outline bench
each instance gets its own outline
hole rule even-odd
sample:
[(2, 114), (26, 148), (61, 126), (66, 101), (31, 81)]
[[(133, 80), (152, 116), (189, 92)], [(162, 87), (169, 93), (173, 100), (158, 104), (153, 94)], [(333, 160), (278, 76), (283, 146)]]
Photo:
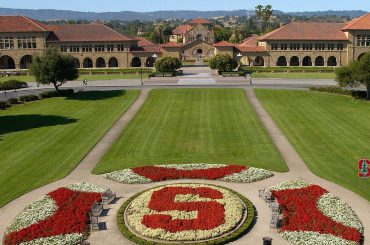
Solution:
[(103, 204), (108, 204), (116, 198), (116, 194), (114, 193), (109, 189), (108, 190), (101, 194), (102, 204), (105, 205)]
[(263, 189), (264, 190), (259, 190), (259, 197), (260, 197), (266, 201), (264, 202), (270, 203), (274, 201), (275, 199), (272, 195), (272, 194), (269, 190)]
[(103, 204), (95, 201), (91, 208), (90, 212), (90, 216), (91, 228), (93, 230), (99, 230), (99, 217), (103, 210)]

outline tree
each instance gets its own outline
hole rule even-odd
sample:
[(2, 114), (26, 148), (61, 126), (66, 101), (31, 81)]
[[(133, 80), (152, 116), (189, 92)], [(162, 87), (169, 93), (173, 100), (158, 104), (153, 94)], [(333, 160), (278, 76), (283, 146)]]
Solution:
[(229, 42), (234, 43), (240, 43), (243, 39), (242, 29), (239, 27), (234, 27), (233, 32), (233, 33), (229, 39)]
[(336, 81), (338, 81), (341, 87), (342, 86), (348, 86), (352, 87), (356, 86), (360, 86), (362, 85), (366, 87), (367, 91), (367, 98), (369, 101), (370, 97), (370, 52), (363, 55), (363, 57), (358, 61), (353, 61), (347, 66), (342, 67), (337, 69), (336, 72)]
[(155, 62), (155, 67), (157, 71), (162, 72), (174, 72), (178, 69), (180, 69), (182, 65), (179, 59), (175, 57), (167, 56), (166, 56)]
[(257, 5), (255, 8), (255, 12), (260, 22), (260, 33), (262, 33), (262, 26), (263, 12), (263, 8), (265, 8), (261, 5)]
[(270, 29), (270, 22), (273, 11), (272, 10), (272, 6), (270, 5), (266, 5), (263, 10), (262, 13), (263, 11), (263, 16), (262, 16), (264, 21), (267, 26), (267, 31), (271, 30)]
[(232, 71), (234, 69), (238, 67), (238, 64), (230, 55), (226, 54), (218, 54), (209, 60), (209, 64), (211, 69), (216, 70), (218, 70), (219, 73)]
[(78, 70), (75, 66), (74, 59), (72, 56), (68, 56), (60, 54), (58, 50), (54, 48), (48, 48), (44, 56), (37, 56), (33, 62), (30, 67), (31, 74), (35, 76), (35, 78), (39, 83), (44, 84), (53, 84), (57, 92), (59, 92), (59, 87), (68, 81), (74, 80), (78, 78)]

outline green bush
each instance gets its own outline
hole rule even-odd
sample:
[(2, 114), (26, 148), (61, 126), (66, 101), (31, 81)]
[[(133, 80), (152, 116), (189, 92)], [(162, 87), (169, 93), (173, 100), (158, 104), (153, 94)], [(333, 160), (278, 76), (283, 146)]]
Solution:
[(218, 70), (218, 73), (221, 74), (224, 72), (230, 72), (234, 69), (238, 67), (238, 63), (229, 55), (225, 54), (218, 54), (209, 60), (209, 64), (210, 68), (214, 70)]
[(19, 102), (18, 98), (9, 98), (7, 102), (9, 103), (7, 104), (18, 104)]
[(35, 95), (28, 95), (24, 96), (21, 96), (19, 97), (19, 101), (23, 102), (27, 102), (34, 101), (39, 99), (39, 96)]
[[(247, 217), (243, 224), (236, 230), (230, 234), (224, 237), (217, 239), (205, 242), (200, 242), (196, 244), (200, 245), (219, 245), (228, 243), (236, 240), (250, 231), (254, 224), (256, 219), (255, 214), (255, 209), (251, 201), (242, 195), (228, 188), (222, 187), (228, 190), (238, 196), (246, 206)], [(133, 196), (126, 201), (119, 210), (117, 216), (117, 220), (118, 226), (122, 234), (129, 240), (137, 244), (142, 245), (166, 245), (165, 243), (161, 243), (148, 241), (142, 238), (138, 237), (129, 230), (126, 226), (124, 220), (124, 213), (129, 204), (137, 197), (147, 191), (146, 189), (145, 191), (139, 193)]]
[(9, 81), (1, 82), (0, 85), (0, 90), (11, 90), (16, 89), (27, 88), (28, 86), (26, 82), (22, 82), (17, 80), (7, 80)]
[(0, 101), (0, 109), (5, 109), (9, 106), (7, 102), (4, 101)]
[(239, 70), (251, 72), (299, 72), (319, 72), (332, 73), (334, 72), (336, 68), (334, 67), (267, 67), (249, 66), (240, 66)]
[(57, 97), (58, 95), (59, 94), (55, 91), (46, 91), (48, 92), (43, 92), (39, 94), (40, 98), (44, 99), (47, 98)]
[(313, 91), (323, 92), (330, 93), (338, 94), (343, 95), (351, 96), (358, 99), (364, 99), (368, 96), (367, 95), (366, 91), (350, 90), (344, 89), (340, 87), (336, 86), (333, 86), (329, 87), (310, 87), (310, 90)]
[(162, 73), (175, 73), (176, 70), (181, 68), (182, 66), (181, 61), (177, 58), (169, 56), (166, 56), (162, 58), (155, 62), (155, 66), (156, 70)]

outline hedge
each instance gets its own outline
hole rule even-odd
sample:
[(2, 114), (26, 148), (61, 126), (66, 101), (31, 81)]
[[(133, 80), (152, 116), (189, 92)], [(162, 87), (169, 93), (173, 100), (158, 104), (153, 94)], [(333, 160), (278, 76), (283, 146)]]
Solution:
[(19, 98), (19, 101), (23, 102), (27, 102), (34, 101), (39, 99), (39, 96), (37, 95), (28, 95), (24, 96), (20, 96)]
[(336, 86), (333, 86), (329, 87), (310, 87), (310, 90), (313, 91), (323, 92), (330, 93), (338, 94), (343, 95), (351, 96), (358, 99), (364, 99), (367, 97), (367, 93), (366, 91), (354, 90), (343, 89), (343, 88)]
[(335, 67), (258, 67), (254, 66), (254, 67), (247, 66), (243, 66), (239, 68), (241, 69), (240, 70), (252, 72), (331, 72), (335, 72)]
[[(251, 230), (255, 223), (256, 219), (255, 212), (255, 208), (252, 202), (248, 199), (239, 193), (225, 187), (221, 186), (213, 185), (209, 184), (209, 185), (217, 187), (226, 189), (239, 197), (245, 205), (247, 210), (247, 217), (243, 224), (236, 230), (230, 234), (224, 237), (218, 239), (205, 242), (198, 242), (192, 244), (203, 245), (219, 245), (228, 243), (236, 240), (246, 234)], [(131, 202), (137, 197), (150, 189), (141, 192), (133, 196), (126, 201), (121, 207), (118, 212), (117, 216), (117, 220), (118, 226), (122, 234), (129, 240), (137, 244), (142, 245), (169, 245), (165, 243), (160, 243), (146, 240), (137, 236), (130, 231), (126, 226), (124, 220), (124, 214), (126, 209)], [(157, 188), (162, 186), (157, 186), (151, 189)], [(177, 242), (180, 244), (183, 242)]]
[(12, 90), (16, 89), (27, 88), (28, 86), (26, 82), (22, 82), (17, 80), (7, 80), (9, 81), (1, 82), (0, 83), (0, 90)]

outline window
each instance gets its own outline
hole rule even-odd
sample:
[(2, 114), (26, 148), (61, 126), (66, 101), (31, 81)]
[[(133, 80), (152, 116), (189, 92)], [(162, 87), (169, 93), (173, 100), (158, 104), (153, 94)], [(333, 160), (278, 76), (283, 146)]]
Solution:
[(357, 35), (357, 46), (365, 46), (369, 47), (370, 45), (370, 37), (369, 35), (365, 36), (367, 35)]
[(35, 49), (37, 47), (36, 42), (36, 38), (34, 37), (27, 37), (23, 36), (25, 37), (19, 37), (17, 40), (18, 48), (21, 49)]
[(70, 46), (70, 52), (80, 52), (80, 47), (75, 45), (76, 46)]
[(315, 50), (325, 50), (325, 44), (315, 44)]
[(67, 46), (60, 46), (60, 51), (63, 52), (67, 52), (68, 50)]
[(107, 45), (107, 51), (109, 52), (113, 52), (114, 50), (114, 46), (112, 45)]
[(0, 49), (14, 49), (14, 41), (12, 37), (7, 37), (3, 38), (0, 38)]
[(334, 50), (334, 46), (336, 45), (332, 44), (328, 44), (328, 50)]
[(313, 49), (313, 45), (311, 44), (303, 44), (302, 47), (303, 50), (312, 50)]
[(92, 45), (83, 45), (82, 48), (82, 52), (92, 52)]
[(370, 35), (368, 35), (367, 38), (366, 42), (366, 46), (368, 46), (369, 48), (370, 44)]
[(277, 50), (278, 48), (278, 44), (271, 44), (271, 50)]
[(300, 48), (300, 44), (290, 44), (290, 50), (299, 50)]
[(281, 50), (287, 50), (288, 49), (288, 45), (286, 44), (281, 44), (280, 46)]
[(94, 49), (95, 47), (95, 52), (104, 52), (105, 50), (105, 45), (95, 45)]
[(124, 51), (124, 45), (117, 45), (118, 52), (119, 51)]
[(337, 44), (337, 50), (343, 50), (344, 48), (344, 44)]

